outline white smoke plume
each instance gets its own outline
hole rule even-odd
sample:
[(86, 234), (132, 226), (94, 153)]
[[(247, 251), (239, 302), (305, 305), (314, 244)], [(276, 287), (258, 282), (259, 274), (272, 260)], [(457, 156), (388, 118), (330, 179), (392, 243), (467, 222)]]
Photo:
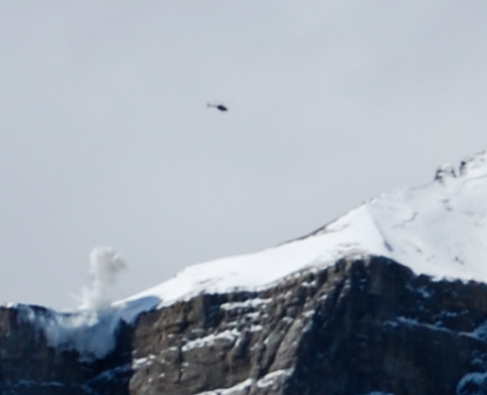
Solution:
[(100, 247), (93, 249), (90, 255), (90, 274), (92, 278), (91, 286), (84, 290), (82, 308), (94, 310), (100, 310), (109, 307), (113, 301), (116, 281), (119, 275), (127, 266), (125, 262), (117, 252), (112, 247)]

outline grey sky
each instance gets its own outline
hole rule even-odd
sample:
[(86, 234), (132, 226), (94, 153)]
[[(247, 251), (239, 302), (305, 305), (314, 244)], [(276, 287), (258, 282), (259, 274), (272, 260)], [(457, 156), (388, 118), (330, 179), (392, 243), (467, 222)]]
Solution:
[[(122, 297), (163, 281), (187, 265), (220, 257), (256, 251), (311, 231), (380, 192), (430, 182), (438, 164), (457, 161), (486, 147), (487, 61), (487, 2), (441, 0), (415, 1), (240, 0), (114, 1), (0, 1), (0, 301), (35, 303), (59, 308), (77, 305), (71, 294), (79, 294), (87, 279), (89, 253), (94, 246), (112, 245), (130, 265), (119, 291)], [(226, 114), (206, 107), (207, 101), (223, 101), (231, 110)]]

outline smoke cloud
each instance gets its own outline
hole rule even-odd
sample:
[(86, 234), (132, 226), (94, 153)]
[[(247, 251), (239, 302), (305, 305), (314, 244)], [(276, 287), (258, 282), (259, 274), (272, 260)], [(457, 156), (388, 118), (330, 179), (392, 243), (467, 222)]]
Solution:
[(100, 310), (109, 307), (114, 300), (114, 287), (121, 272), (125, 270), (127, 266), (125, 262), (117, 252), (112, 247), (100, 247), (93, 249), (90, 255), (90, 274), (92, 278), (91, 285), (84, 290), (82, 308), (94, 310)]

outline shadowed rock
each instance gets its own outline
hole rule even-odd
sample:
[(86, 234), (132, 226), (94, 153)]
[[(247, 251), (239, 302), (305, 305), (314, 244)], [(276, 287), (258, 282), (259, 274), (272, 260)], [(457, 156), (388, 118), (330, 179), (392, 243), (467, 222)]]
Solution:
[(478, 283), (455, 281), (434, 281), (426, 276), (416, 276), (407, 268), (385, 258), (342, 259), (331, 267), (296, 274), (261, 292), (237, 292), (225, 294), (207, 294), (141, 315), (132, 327), (123, 323), (118, 332), (116, 349), (104, 359), (84, 364), (75, 351), (60, 351), (50, 347), (32, 324), (19, 319), (18, 308), (0, 309), (0, 389), (2, 394), (101, 394), (174, 395), (354, 395), (375, 392), (398, 395), (450, 395), (486, 394), (487, 348), (487, 285)]

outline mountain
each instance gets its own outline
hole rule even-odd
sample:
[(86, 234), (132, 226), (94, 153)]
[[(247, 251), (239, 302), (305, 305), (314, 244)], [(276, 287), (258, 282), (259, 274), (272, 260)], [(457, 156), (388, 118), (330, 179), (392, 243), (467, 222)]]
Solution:
[(483, 152), (461, 162), (458, 171), (447, 164), (436, 171), (434, 182), (423, 186), (382, 195), (365, 203), (307, 236), (258, 253), (219, 260), (189, 267), (170, 280), (129, 299), (151, 296), (159, 298), (164, 305), (205, 292), (220, 293), (235, 289), (253, 289), (266, 286), (296, 272), (310, 268), (331, 266), (340, 258), (352, 255), (375, 255), (387, 257), (411, 268), (414, 272), (439, 277), (447, 277), (487, 281), (487, 271), (479, 256), (487, 256), (487, 244), (484, 240), (487, 235), (487, 154)]
[(487, 395), (487, 294), (485, 258), (487, 247), (487, 154), (483, 152), (461, 162), (457, 169), (448, 165), (438, 168), (433, 182), (423, 186), (382, 195), (361, 205), (309, 235), (254, 254), (223, 259), (190, 267), (164, 283), (102, 309), (58, 312), (37, 306), (13, 305), (0, 306), (0, 395), (38, 394), (103, 395), (145, 394), (210, 395), (424, 395), (428, 394)]

